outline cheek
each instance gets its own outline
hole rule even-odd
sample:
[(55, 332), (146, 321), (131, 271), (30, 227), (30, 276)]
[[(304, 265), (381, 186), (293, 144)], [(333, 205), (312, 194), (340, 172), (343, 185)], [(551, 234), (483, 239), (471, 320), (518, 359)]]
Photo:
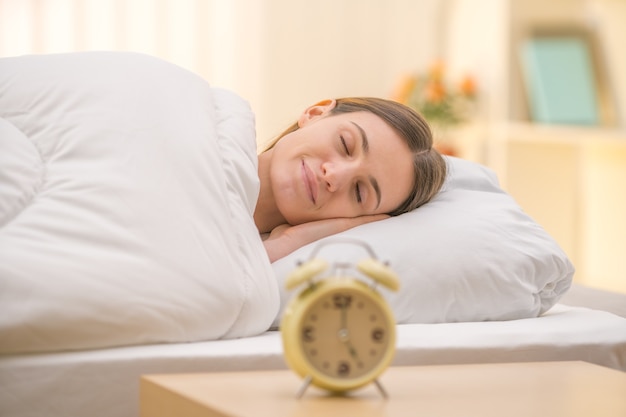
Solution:
[(350, 218), (357, 217), (363, 214), (356, 206), (354, 202), (350, 200), (350, 196), (344, 195), (337, 195), (330, 199), (329, 199), (323, 207), (310, 214), (316, 220), (334, 218)]
[(287, 175), (281, 171), (277, 170), (272, 176), (271, 181), (274, 199), (277, 206), (281, 213), (287, 211), (291, 211), (291, 207), (296, 203), (296, 190), (294, 186), (295, 185), (292, 177)]
[(402, 183), (406, 186), (398, 189), (398, 193), (397, 198), (395, 203), (388, 212), (396, 210), (399, 206), (403, 204), (409, 197), (414, 187), (414, 176), (411, 171), (411, 175), (406, 176), (406, 180)]
[(414, 186), (414, 174), (412, 162), (409, 164), (405, 164), (405, 169), (399, 170), (397, 164), (395, 170), (391, 169), (388, 172), (392, 174), (387, 177), (387, 186), (383, 189), (387, 190), (388, 197), (389, 197), (385, 204), (377, 211), (381, 213), (388, 213), (393, 211), (406, 201), (410, 194)]

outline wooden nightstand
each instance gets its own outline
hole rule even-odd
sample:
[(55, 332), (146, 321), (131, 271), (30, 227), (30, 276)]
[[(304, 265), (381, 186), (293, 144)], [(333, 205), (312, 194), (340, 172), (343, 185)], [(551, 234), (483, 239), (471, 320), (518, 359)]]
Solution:
[(265, 371), (144, 376), (141, 381), (141, 417), (198, 417), (202, 416), (241, 417), (258, 417), (357, 416), (372, 417), (433, 416), (528, 417), (539, 416), (626, 417), (626, 373), (582, 362), (539, 362), (527, 363), (394, 367), (387, 370), (380, 379), (391, 396), (386, 401), (372, 385), (343, 397), (329, 395), (311, 386), (301, 399), (296, 399), (295, 394), (302, 382), (292, 371)]

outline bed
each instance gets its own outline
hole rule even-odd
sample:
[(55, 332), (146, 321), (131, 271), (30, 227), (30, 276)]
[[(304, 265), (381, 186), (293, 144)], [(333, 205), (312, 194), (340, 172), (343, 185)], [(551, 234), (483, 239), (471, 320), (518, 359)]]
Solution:
[[(150, 373), (285, 369), (278, 328), (283, 307), (292, 295), (283, 288), (286, 275), (317, 248), (313, 243), (270, 265), (252, 218), (258, 187), (253, 111), (237, 94), (211, 86), (190, 72), (156, 58), (132, 53), (90, 52), (0, 59), (0, 408), (0, 416), (138, 416), (138, 376)], [(401, 291), (385, 294), (398, 323), (398, 340), (394, 366), (408, 365), (565, 360), (583, 360), (626, 372), (626, 296), (573, 285), (574, 267), (555, 241), (500, 188), (494, 173), (481, 165), (448, 157), (450, 175), (441, 193), (430, 203), (410, 213), (350, 230), (338, 237), (366, 241), (401, 277)], [(343, 262), (356, 262), (364, 256), (358, 247), (346, 245), (318, 255)]]

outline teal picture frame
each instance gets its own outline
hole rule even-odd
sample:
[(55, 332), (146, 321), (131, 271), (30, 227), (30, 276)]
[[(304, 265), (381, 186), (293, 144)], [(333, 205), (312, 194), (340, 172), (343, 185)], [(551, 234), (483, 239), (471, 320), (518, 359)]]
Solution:
[(524, 79), (529, 114), (531, 121), (538, 123), (594, 126), (610, 124), (607, 115), (607, 99), (598, 54), (591, 34), (584, 30), (575, 28), (536, 30), (521, 45), (522, 70)]

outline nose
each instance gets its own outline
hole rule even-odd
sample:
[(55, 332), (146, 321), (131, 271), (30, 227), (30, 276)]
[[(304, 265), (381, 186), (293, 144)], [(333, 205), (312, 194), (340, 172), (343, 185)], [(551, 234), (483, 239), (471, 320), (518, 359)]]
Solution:
[(323, 181), (325, 182), (326, 188), (329, 192), (335, 192), (341, 190), (347, 182), (348, 184), (354, 173), (355, 168), (349, 164), (345, 163), (329, 162), (323, 163), (321, 168)]

